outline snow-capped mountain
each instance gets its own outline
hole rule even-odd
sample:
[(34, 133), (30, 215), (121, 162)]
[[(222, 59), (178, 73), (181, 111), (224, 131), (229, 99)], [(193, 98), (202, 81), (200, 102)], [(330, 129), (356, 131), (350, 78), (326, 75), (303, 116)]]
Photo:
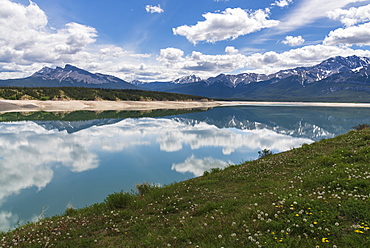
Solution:
[(241, 74), (235, 75), (231, 75), (221, 74), (215, 77), (208, 78), (206, 81), (209, 85), (213, 84), (217, 82), (222, 82), (226, 85), (232, 88), (236, 87), (239, 83), (248, 84), (252, 82), (257, 82), (264, 81), (270, 79), (270, 77), (264, 74), (248, 73), (243, 73)]
[(45, 67), (35, 73), (31, 76), (23, 79), (7, 80), (0, 81), (0, 86), (9, 86), (32, 87), (79, 87), (102, 88), (130, 89), (137, 89), (139, 88), (119, 78), (109, 75), (97, 73), (94, 74), (71, 65), (67, 64), (64, 68), (59, 67), (53, 68)]
[(359, 70), (364, 67), (370, 64), (370, 58), (354, 56), (346, 57), (337, 56), (326, 60), (317, 65), (309, 67), (299, 67), (292, 69), (282, 70), (278, 72), (269, 75), (252, 73), (244, 73), (236, 75), (231, 75), (221, 74), (215, 77), (208, 78), (206, 81), (209, 85), (218, 82), (222, 82), (229, 87), (233, 88), (240, 84), (248, 84), (254, 82), (259, 82), (263, 81), (272, 80), (272, 82), (279, 82), (279, 81), (292, 76), (297, 76), (297, 78), (300, 82), (303, 85), (325, 79), (330, 76), (335, 74), (353, 70)]
[(370, 58), (354, 56), (345, 57), (337, 56), (326, 60), (316, 65), (308, 67), (298, 67), (277, 72), (269, 75), (252, 73), (244, 73), (236, 75), (223, 74), (203, 80), (194, 75), (184, 77), (168, 82), (157, 82), (147, 83), (139, 81), (128, 83), (116, 77), (97, 73), (94, 74), (67, 64), (64, 68), (58, 67), (54, 69), (46, 67), (27, 78), (7, 80), (0, 80), (0, 86), (43, 87), (60, 87), (64, 86), (127, 89), (139, 89), (188, 94), (214, 98), (224, 98), (258, 100), (315, 101), (345, 101), (370, 102)]
[(298, 67), (293, 69), (283, 70), (278, 72), (274, 74), (269, 75), (268, 77), (277, 81), (281, 80), (294, 75), (299, 77), (300, 81), (303, 86), (308, 83), (310, 83), (322, 80), (330, 76), (335, 74), (358, 69), (370, 64), (370, 58), (354, 56), (345, 57), (337, 56), (326, 60), (317, 65), (309, 67)]
[(147, 82), (145, 82), (138, 80), (134, 80), (130, 82), (131, 84), (136, 85), (142, 85), (146, 83)]
[(172, 82), (172, 83), (177, 84), (182, 84), (193, 83), (198, 82), (203, 80), (201, 78), (196, 76), (197, 75), (191, 75), (189, 76), (185, 76), (177, 79), (173, 81)]
[(71, 65), (67, 64), (65, 68), (57, 67), (54, 69), (47, 67), (42, 68), (41, 70), (33, 74), (31, 77), (36, 78), (41, 78), (44, 80), (56, 80), (60, 83), (65, 82), (69, 82), (72, 84), (81, 84), (102, 86), (102, 85), (106, 86), (111, 84), (122, 87), (127, 88), (136, 88), (123, 80), (114, 76), (97, 73), (94, 74)]
[(368, 77), (370, 73), (370, 58), (354, 56), (344, 57), (337, 56), (326, 60), (316, 65), (309, 67), (299, 67), (280, 71), (269, 75), (252, 73), (245, 73), (234, 75), (221, 74), (215, 77), (193, 83), (179, 85), (171, 82), (144, 84), (142, 86), (153, 90), (196, 95), (214, 98), (228, 98), (258, 100), (281, 100), (304, 101), (351, 101), (370, 102), (370, 81)]
[[(260, 82), (271, 80), (272, 84), (292, 76), (295, 76), (295, 80), (303, 86), (310, 83), (322, 80), (332, 75), (353, 70), (358, 71), (362, 68), (370, 64), (370, 58), (354, 56), (346, 57), (337, 56), (326, 60), (317, 65), (309, 67), (299, 67), (292, 69), (283, 70), (269, 75), (253, 73), (244, 73), (235, 75), (219, 74), (218, 76), (209, 78), (203, 81), (209, 86), (215, 84), (215, 83), (224, 85), (231, 88), (234, 88), (241, 85), (246, 85), (251, 83)], [(201, 82), (202, 80), (194, 75), (191, 75), (177, 79), (171, 82), (167, 82), (165, 83), (182, 84)], [(137, 85), (150, 86), (142, 82), (134, 84)]]
[(177, 85), (184, 84), (195, 83), (203, 80), (199, 77), (195, 75), (188, 75), (190, 76), (185, 76), (174, 80), (169, 82), (159, 82), (149, 83), (137, 80), (134, 80), (130, 82), (131, 84), (139, 86), (147, 86), (151, 84), (161, 84), (162, 86), (165, 84), (179, 84)]

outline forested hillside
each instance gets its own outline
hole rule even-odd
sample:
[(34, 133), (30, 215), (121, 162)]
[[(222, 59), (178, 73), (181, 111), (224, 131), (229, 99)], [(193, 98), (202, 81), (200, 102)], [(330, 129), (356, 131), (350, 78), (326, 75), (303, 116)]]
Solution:
[(0, 98), (11, 100), (92, 100), (109, 100), (114, 101), (118, 100), (135, 101), (190, 101), (209, 100), (208, 98), (181, 94), (150, 91), (135, 90), (127, 89), (128, 90), (108, 89), (85, 88), (75, 87), (39, 87), (35, 88), (17, 87), (0, 87)]

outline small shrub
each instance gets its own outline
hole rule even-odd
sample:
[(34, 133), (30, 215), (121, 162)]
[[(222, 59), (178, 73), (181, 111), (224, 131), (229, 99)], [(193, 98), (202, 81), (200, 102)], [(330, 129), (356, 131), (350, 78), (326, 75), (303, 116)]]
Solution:
[(309, 144), (305, 143), (304, 142), (301, 146), (302, 149), (304, 150), (308, 150), (310, 148)]
[(147, 194), (154, 189), (158, 188), (157, 186), (152, 184), (146, 183), (141, 183), (143, 184), (138, 184), (136, 185), (136, 189), (137, 189), (140, 196), (146, 195)]
[(344, 216), (349, 220), (356, 221), (354, 222), (366, 221), (366, 222), (370, 221), (370, 210), (367, 203), (366, 202), (353, 199), (348, 199), (347, 201), (343, 202), (341, 208), (342, 216)]
[(370, 125), (368, 124), (358, 124), (357, 126), (353, 127), (354, 129), (358, 131), (368, 128), (370, 128)]
[(332, 166), (336, 163), (335, 159), (329, 156), (325, 155), (322, 156), (317, 159), (319, 165), (324, 166)]
[(78, 211), (77, 212), (82, 215), (99, 215), (105, 211), (106, 211), (106, 205), (103, 203), (94, 203), (93, 205), (83, 208), (78, 209)]
[(360, 156), (369, 157), (370, 155), (370, 148), (369, 146), (365, 146), (367, 147), (364, 147), (360, 149), (359, 150), (358, 152)]
[(70, 216), (76, 215), (75, 214), (79, 211), (78, 210), (72, 207), (68, 207), (65, 211), (65, 215)]
[(258, 151), (259, 157), (259, 158), (263, 158), (271, 155), (274, 153), (270, 150), (265, 148), (266, 149), (261, 150), (263, 151)]
[(212, 168), (208, 171), (204, 171), (203, 174), (203, 176), (207, 176), (208, 175), (217, 173), (223, 170), (222, 168), (214, 167), (216, 168)]
[(134, 199), (134, 195), (131, 194), (126, 192), (120, 191), (122, 192), (117, 193), (109, 194), (107, 198), (104, 201), (106, 205), (109, 209), (117, 209), (124, 208), (128, 207), (133, 200)]
[(200, 205), (199, 210), (198, 208), (194, 214), (194, 216), (199, 216), (204, 215), (213, 211), (213, 210), (218, 208), (218, 205), (215, 203), (211, 202), (207, 202), (205, 203)]
[(219, 168), (215, 167), (217, 168), (211, 168), (210, 171), (211, 174), (217, 173), (223, 170), (221, 169), (223, 168)]

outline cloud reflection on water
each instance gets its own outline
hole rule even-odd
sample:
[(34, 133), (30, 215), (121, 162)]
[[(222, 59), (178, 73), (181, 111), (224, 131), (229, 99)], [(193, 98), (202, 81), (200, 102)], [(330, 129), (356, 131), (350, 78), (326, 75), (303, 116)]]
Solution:
[(90, 152), (84, 143), (88, 141), (88, 137), (69, 135), (66, 132), (48, 131), (32, 122), (20, 122), (16, 123), (1, 123), (0, 129), (0, 205), (4, 198), (11, 194), (18, 193), (23, 189), (32, 187), (36, 187), (40, 190), (50, 183), (54, 174), (52, 166), (60, 164), (69, 168), (74, 172), (81, 172), (86, 170), (95, 168), (99, 165), (97, 155)]
[(262, 149), (266, 148), (278, 151), (284, 151), (294, 147), (296, 147), (304, 143), (312, 143), (312, 139), (302, 138), (295, 138), (288, 135), (279, 134), (274, 131), (265, 129), (257, 130), (242, 130), (233, 128), (223, 129), (218, 128), (215, 126), (204, 123), (195, 124), (194, 126), (187, 126), (177, 121), (177, 126), (172, 128), (169, 122), (165, 132), (156, 139), (160, 145), (161, 150), (171, 152), (181, 150), (184, 145), (189, 145), (192, 150), (196, 150), (205, 147), (221, 147), (224, 155), (229, 155), (239, 148), (244, 147), (252, 149)]
[[(126, 119), (114, 124), (102, 126), (95, 126), (70, 134), (65, 131), (48, 130), (33, 122), (0, 123), (0, 205), (7, 196), (20, 193), (22, 189), (37, 187), (39, 191), (52, 181), (54, 174), (55, 166), (64, 166), (76, 173), (93, 169), (99, 166), (99, 155), (103, 153), (119, 153), (126, 149), (141, 146), (158, 146), (162, 152), (175, 152), (187, 147), (193, 150), (210, 147), (221, 148), (223, 155), (229, 155), (241, 148), (260, 149), (271, 149), (278, 152), (287, 150), (305, 143), (311, 143), (312, 140), (304, 138), (295, 138), (287, 135), (279, 134), (271, 130), (241, 130), (233, 128), (221, 128), (202, 122), (190, 125), (177, 119), (139, 118), (141, 119)], [(230, 162), (227, 162), (209, 157), (201, 158), (190, 156), (183, 163), (173, 164), (171, 169), (181, 172), (190, 172), (197, 176), (213, 167), (224, 167)], [(2, 212), (1, 218), (10, 218), (8, 213)]]
[(204, 172), (204, 171), (208, 171), (212, 168), (224, 168), (229, 165), (233, 163), (231, 162), (226, 162), (221, 160), (215, 159), (211, 157), (207, 157), (203, 159), (198, 159), (193, 155), (188, 158), (182, 163), (172, 165), (171, 169), (181, 173), (184, 173), (189, 172), (194, 174), (194, 176), (202, 176)]

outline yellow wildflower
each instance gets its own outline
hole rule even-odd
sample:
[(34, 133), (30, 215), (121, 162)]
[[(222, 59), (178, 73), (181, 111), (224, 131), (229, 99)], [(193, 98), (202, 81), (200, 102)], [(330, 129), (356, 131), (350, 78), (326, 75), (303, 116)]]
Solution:
[(326, 238), (322, 238), (322, 242), (325, 243), (329, 242), (330, 241)]

